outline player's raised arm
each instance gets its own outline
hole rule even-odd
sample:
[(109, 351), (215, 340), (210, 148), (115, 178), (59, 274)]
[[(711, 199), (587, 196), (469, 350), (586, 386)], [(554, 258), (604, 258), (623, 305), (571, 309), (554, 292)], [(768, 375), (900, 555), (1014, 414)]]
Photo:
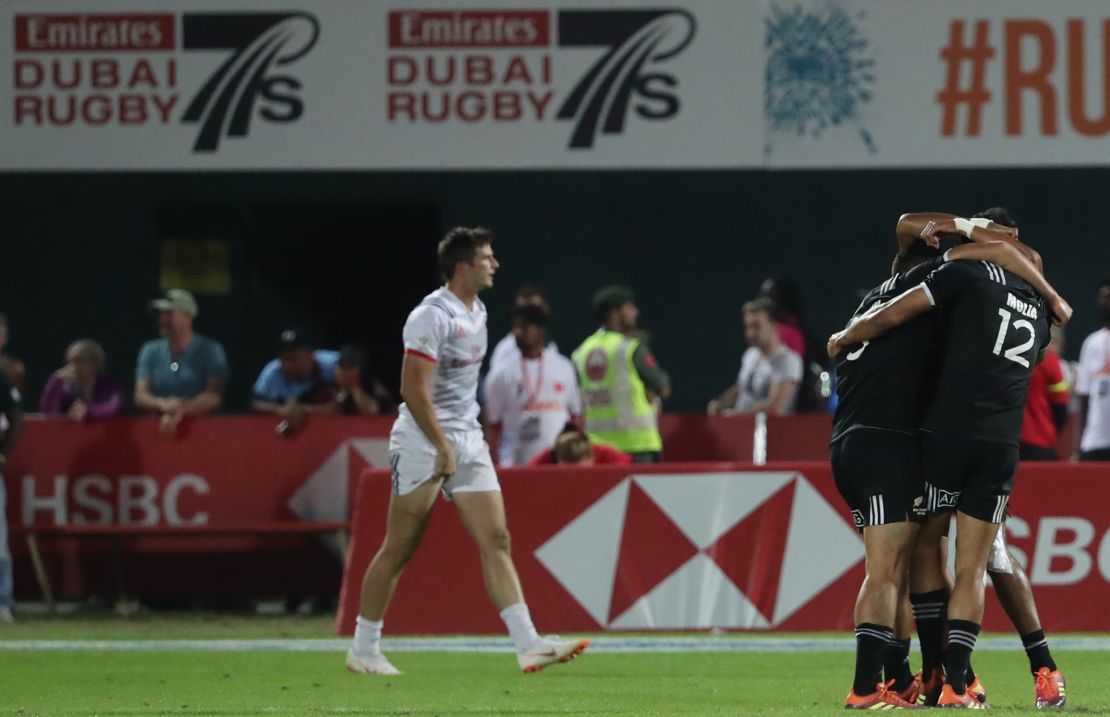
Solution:
[[(949, 260), (979, 260), (991, 262), (1027, 281), (1039, 295), (1045, 299), (1053, 316), (1053, 322), (1059, 325), (1065, 325), (1072, 316), (1072, 308), (1056, 291), (1034, 264), (1021, 253), (1015, 245), (1002, 241), (986, 241), (986, 242), (963, 245), (951, 249), (947, 255)], [(1000, 236), (997, 232), (983, 230), (984, 234)]]
[(895, 299), (884, 305), (878, 305), (852, 321), (847, 328), (830, 336), (827, 346), (828, 356), (833, 357), (837, 356), (843, 347), (871, 340), (933, 308), (933, 304), (924, 285), (919, 285), (906, 291)]
[(1019, 244), (1017, 228), (995, 223), (985, 218), (968, 219), (949, 214), (936, 212), (904, 213), (899, 219), (896, 229), (896, 234), (900, 247), (905, 249), (917, 241), (922, 241), (931, 247), (939, 248), (939, 237), (962, 237), (975, 241), (993, 241), (1002, 240)]

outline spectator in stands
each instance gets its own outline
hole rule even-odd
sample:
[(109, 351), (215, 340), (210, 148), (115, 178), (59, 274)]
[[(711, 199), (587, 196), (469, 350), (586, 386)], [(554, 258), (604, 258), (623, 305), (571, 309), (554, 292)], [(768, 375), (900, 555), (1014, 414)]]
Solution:
[(70, 344), (65, 353), (66, 365), (54, 372), (46, 385), (40, 400), (39, 411), (45, 415), (67, 416), (71, 419), (80, 422), (90, 419), (99, 419), (119, 415), (124, 407), (124, 389), (119, 383), (104, 373), (106, 363), (105, 352), (97, 342), (89, 339), (81, 339)]
[[(492, 374), (497, 366), (507, 361), (514, 362), (519, 359), (520, 351), (516, 339), (516, 335), (518, 328), (515, 313), (511, 323), (511, 331), (496, 344), (490, 355), (489, 366), (489, 374)], [(526, 285), (518, 289), (515, 298), (515, 307), (528, 306), (535, 306), (541, 308), (549, 317), (551, 312), (544, 289), (536, 285)], [(551, 341), (551, 347), (557, 350), (557, 346)]]
[(764, 297), (746, 303), (743, 307), (743, 316), (745, 337), (749, 347), (743, 355), (737, 381), (716, 398), (710, 401), (707, 407), (708, 414), (725, 416), (763, 412), (775, 415), (785, 415), (793, 412), (798, 387), (803, 375), (802, 357), (781, 342), (772, 313), (772, 303)]
[(9, 327), (6, 315), (0, 314), (0, 372), (4, 373), (14, 388), (21, 393), (25, 390), (26, 380), (26, 368), (22, 361), (7, 354), (5, 350), (9, 337)]
[(761, 285), (758, 298), (767, 298), (772, 303), (772, 314), (781, 342), (801, 357), (806, 357), (806, 342), (801, 323), (800, 290), (796, 282), (788, 278), (767, 278)]
[(9, 380), (4, 372), (0, 371), (0, 416), (4, 419), (5, 429), (0, 429), (0, 623), (10, 623), (14, 621), (12, 610), (14, 602), (13, 569), (9, 544), (7, 520), (5, 478), (7, 460), (23, 428), (23, 418), (19, 403), (19, 394)]
[(173, 434), (184, 417), (212, 413), (220, 408), (229, 373), (225, 352), (220, 342), (194, 332), (193, 326), (198, 313), (197, 302), (190, 292), (180, 289), (168, 289), (164, 296), (150, 302), (150, 307), (158, 312), (158, 325), (162, 338), (149, 341), (141, 347), (137, 361), (134, 403), (140, 409), (160, 415), (160, 431)]
[(630, 455), (610, 446), (592, 443), (586, 435), (573, 423), (567, 423), (555, 441), (553, 447), (543, 450), (529, 461), (530, 466), (561, 464), (591, 465), (596, 464), (630, 464), (634, 461)]
[(638, 318), (639, 312), (630, 288), (615, 285), (601, 288), (594, 294), (593, 303), (599, 328), (574, 351), (572, 358), (577, 370), (584, 405), (586, 432), (592, 442), (606, 444), (630, 454), (636, 463), (662, 462), (662, 439), (658, 429), (658, 415), (661, 400), (668, 398), (671, 391), (670, 377), (660, 368), (651, 351), (639, 338)]
[(505, 466), (525, 465), (537, 454), (552, 444), (568, 420), (580, 418), (582, 411), (575, 367), (571, 361), (547, 344), (548, 313), (537, 305), (522, 305), (515, 308), (513, 313), (514, 333), (519, 352), (517, 361), (507, 359), (496, 365), (486, 379), (484, 389), (486, 418), (490, 424), (500, 430), (498, 449), (499, 464)]
[(1063, 373), (1060, 359), (1054, 348), (1050, 346), (1041, 362), (1035, 366), (1030, 381), (1019, 444), (1019, 458), (1023, 461), (1055, 461), (1059, 459), (1058, 452), (1059, 433), (1067, 423), (1069, 384)]
[(1083, 343), (1080, 354), (1077, 382), (1075, 390), (1080, 399), (1077, 428), (1078, 450), (1073, 456), (1086, 461), (1110, 461), (1110, 277), (1099, 283), (1097, 301), (1102, 328), (1089, 335)]
[(338, 391), (336, 398), (339, 413), (346, 415), (374, 415), (396, 412), (396, 400), (386, 386), (371, 373), (365, 351), (357, 345), (345, 345), (339, 352), (336, 373), (336, 383)]
[(253, 389), (252, 410), (279, 416), (278, 433), (287, 434), (299, 429), (311, 414), (338, 413), (337, 396), (339, 392), (336, 381), (339, 352), (326, 350), (314, 350), (312, 343), (303, 333), (289, 328), (281, 333), (276, 358), (267, 363), (256, 380)]

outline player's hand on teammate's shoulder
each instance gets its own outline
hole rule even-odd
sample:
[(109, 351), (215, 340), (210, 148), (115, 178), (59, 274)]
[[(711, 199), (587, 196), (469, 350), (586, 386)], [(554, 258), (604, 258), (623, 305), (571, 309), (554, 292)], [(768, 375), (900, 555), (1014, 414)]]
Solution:
[(1060, 326), (1065, 325), (1071, 318), (1073, 311), (1072, 307), (1060, 296), (1058, 295), (1048, 301), (1053, 323)]
[(845, 332), (842, 330), (831, 335), (828, 340), (827, 345), (827, 353), (830, 358), (835, 358), (839, 353), (842, 347), (841, 340)]

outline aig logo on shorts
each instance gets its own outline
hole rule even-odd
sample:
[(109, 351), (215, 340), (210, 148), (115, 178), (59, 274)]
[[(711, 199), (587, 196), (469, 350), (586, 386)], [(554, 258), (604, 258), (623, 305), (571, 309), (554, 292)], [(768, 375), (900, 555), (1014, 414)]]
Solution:
[(946, 491), (926, 482), (926, 495), (929, 511), (935, 511), (947, 509), (953, 509), (957, 507), (961, 496), (962, 491)]

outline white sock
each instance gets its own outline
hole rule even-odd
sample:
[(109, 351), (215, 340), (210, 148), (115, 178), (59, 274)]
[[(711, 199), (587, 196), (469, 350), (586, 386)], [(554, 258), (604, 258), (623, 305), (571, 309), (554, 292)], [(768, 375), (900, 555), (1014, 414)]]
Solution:
[(515, 648), (519, 652), (524, 652), (541, 640), (532, 622), (529, 611), (525, 603), (521, 602), (506, 607), (500, 614), (507, 627)]
[(363, 655), (369, 655), (380, 654), (380, 642), (384, 621), (373, 621), (367, 620), (360, 615), (356, 619), (356, 627), (353, 646), (355, 653)]

